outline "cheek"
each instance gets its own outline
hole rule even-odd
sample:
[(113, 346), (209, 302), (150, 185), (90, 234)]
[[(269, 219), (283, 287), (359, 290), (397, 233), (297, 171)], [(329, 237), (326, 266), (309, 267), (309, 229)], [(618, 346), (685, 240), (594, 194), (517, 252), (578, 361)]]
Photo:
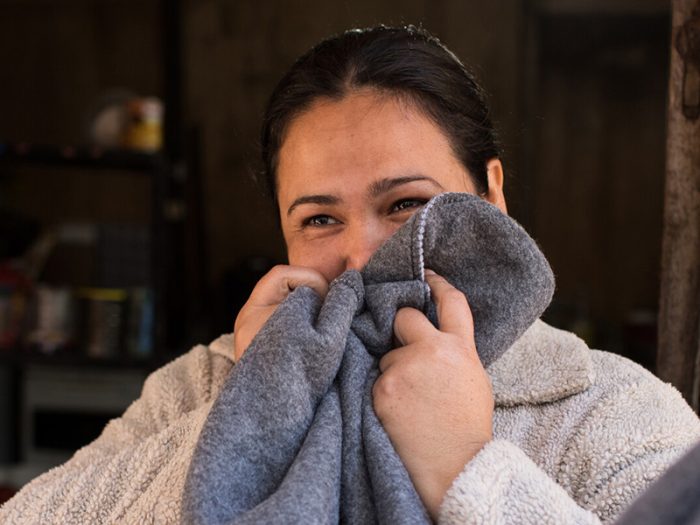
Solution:
[(319, 243), (300, 243), (292, 241), (287, 243), (287, 252), (289, 264), (293, 266), (299, 266), (313, 269), (322, 274), (329, 283), (343, 272), (345, 268), (341, 252), (332, 241), (328, 241)]

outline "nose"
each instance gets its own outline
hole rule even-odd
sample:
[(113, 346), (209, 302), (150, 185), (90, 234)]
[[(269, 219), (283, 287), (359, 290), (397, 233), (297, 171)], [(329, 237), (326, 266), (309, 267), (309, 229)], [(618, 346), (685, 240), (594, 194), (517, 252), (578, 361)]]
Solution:
[(360, 224), (348, 231), (345, 246), (345, 270), (361, 270), (367, 263), (374, 253), (389, 236), (390, 232), (385, 232), (381, 225), (374, 222), (370, 222)]

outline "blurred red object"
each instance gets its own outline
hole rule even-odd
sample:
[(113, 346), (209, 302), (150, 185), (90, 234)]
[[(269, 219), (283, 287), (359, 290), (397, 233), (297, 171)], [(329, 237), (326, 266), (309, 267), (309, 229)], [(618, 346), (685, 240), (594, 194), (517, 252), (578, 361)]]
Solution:
[(9, 262), (0, 262), (0, 349), (10, 349), (18, 344), (24, 320), (27, 310), (27, 304), (31, 285), (29, 279)]

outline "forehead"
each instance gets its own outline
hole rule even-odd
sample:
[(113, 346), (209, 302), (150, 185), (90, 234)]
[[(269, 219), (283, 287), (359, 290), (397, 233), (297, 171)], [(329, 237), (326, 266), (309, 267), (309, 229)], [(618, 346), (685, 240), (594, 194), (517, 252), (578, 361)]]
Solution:
[(281, 147), (277, 172), (279, 198), (283, 198), (285, 193), (300, 185), (329, 186), (375, 178), (399, 176), (417, 172), (447, 176), (458, 170), (463, 177), (466, 172), (454, 154), (447, 137), (441, 129), (414, 104), (404, 97), (386, 95), (374, 90), (359, 90), (339, 100), (320, 99), (291, 122)]

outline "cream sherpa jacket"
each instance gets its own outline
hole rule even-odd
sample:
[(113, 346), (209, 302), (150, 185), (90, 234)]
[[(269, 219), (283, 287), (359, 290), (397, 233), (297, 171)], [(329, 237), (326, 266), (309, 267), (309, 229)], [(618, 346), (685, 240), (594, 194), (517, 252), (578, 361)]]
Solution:
[[(554, 524), (610, 522), (643, 489), (700, 437), (700, 421), (676, 390), (632, 362), (610, 353), (589, 350), (579, 338), (538, 321), (488, 370), (495, 395), (494, 438), (463, 470), (448, 492), (442, 504), (439, 521), (446, 524), (483, 523)], [(141, 397), (131, 405), (121, 418), (111, 421), (97, 440), (77, 452), (71, 460), (32, 481), (0, 510), (0, 523), (82, 524), (87, 523), (179, 523), (180, 503), (187, 469), (203, 423), (232, 365), (233, 338), (226, 334), (207, 347), (199, 346), (150, 375), (145, 383)]]

